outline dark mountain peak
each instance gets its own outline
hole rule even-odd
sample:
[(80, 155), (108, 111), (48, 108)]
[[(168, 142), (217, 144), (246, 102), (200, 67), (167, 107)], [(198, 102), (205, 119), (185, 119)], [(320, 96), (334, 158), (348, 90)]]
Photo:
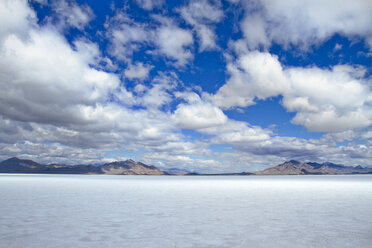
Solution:
[(319, 164), (321, 163), (311, 162), (306, 163), (310, 165), (315, 169), (318, 169), (323, 167), (336, 168), (340, 169), (345, 167), (344, 165), (336, 164), (330, 162), (326, 162)]
[(308, 162), (307, 164), (311, 166), (315, 169), (318, 169), (322, 167), (324, 165), (319, 163), (313, 162)]
[(311, 162), (303, 163), (294, 160), (283, 162), (285, 163), (254, 173), (260, 175), (315, 175), (326, 174), (330, 175), (345, 174), (372, 174), (372, 168), (364, 168), (360, 166), (355, 167), (336, 164), (330, 162), (320, 163)]
[(137, 162), (131, 159), (128, 159), (124, 161), (118, 161), (110, 162), (103, 165), (105, 166), (133, 166), (137, 164)]
[(134, 166), (139, 163), (131, 159), (128, 159), (124, 161), (116, 161), (104, 164), (103, 166), (115, 166), (130, 167)]
[(323, 166), (326, 166), (334, 168), (344, 168), (345, 166), (344, 165), (336, 164), (330, 162), (327, 162), (323, 163)]
[(153, 169), (158, 168), (152, 165), (147, 165), (141, 162), (136, 162), (136, 164), (142, 166), (146, 168), (147, 168)]
[(16, 157), (11, 157), (13, 158), (10, 158), (6, 160), (2, 161), (5, 162), (11, 162), (20, 161), (22, 160)]
[(102, 167), (110, 167), (117, 168), (122, 167), (127, 169), (131, 168), (133, 163), (131, 163), (127, 161), (114, 161), (116, 162), (112, 162), (104, 164)]
[(3, 164), (18, 164), (33, 165), (35, 166), (40, 165), (40, 164), (32, 160), (22, 159), (20, 159), (16, 157), (11, 157), (13, 158), (10, 158), (0, 163)]
[(163, 170), (167, 172), (167, 173), (174, 174), (185, 174), (193, 172), (193, 171), (188, 170), (186, 169), (173, 167), (171, 168), (160, 168)]
[(166, 173), (154, 166), (146, 165), (140, 162), (137, 162), (131, 159), (124, 161), (118, 161), (104, 164), (104, 165), (95, 166), (82, 164), (78, 165), (66, 165), (53, 163), (46, 165), (40, 164), (35, 162), (31, 160), (24, 160), (14, 157), (4, 161), (0, 163), (0, 173), (37, 173), (60, 174), (94, 174), (133, 175), (162, 175), (166, 174)]
[(129, 160), (113, 162), (104, 164), (101, 168), (102, 168), (103, 173), (108, 174), (118, 174), (137, 175), (162, 175), (166, 173), (160, 170), (156, 167), (147, 165), (140, 162), (137, 162), (131, 159), (127, 159)]
[(29, 172), (40, 169), (40, 168), (44, 166), (40, 164), (31, 160), (25, 160), (15, 157), (8, 159), (0, 163), (0, 172), (10, 173)]
[(284, 163), (290, 163), (296, 165), (298, 165), (302, 163), (296, 160), (291, 160)]

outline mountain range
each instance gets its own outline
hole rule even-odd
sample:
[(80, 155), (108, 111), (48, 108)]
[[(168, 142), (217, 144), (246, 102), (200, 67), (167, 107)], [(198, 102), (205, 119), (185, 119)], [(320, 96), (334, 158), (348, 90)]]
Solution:
[(372, 174), (372, 168), (370, 168), (359, 166), (354, 167), (352, 166), (346, 166), (327, 162), (325, 163), (316, 163), (312, 162), (302, 163), (298, 161), (294, 160), (290, 160), (274, 167), (269, 168), (262, 171), (256, 172), (253, 174), (258, 175), (336, 175), (345, 174)]
[(357, 167), (340, 165), (327, 162), (325, 163), (319, 163), (309, 162), (303, 163), (295, 160), (291, 160), (270, 168), (260, 171), (252, 173), (248, 172), (236, 173), (206, 174), (202, 174), (186, 172), (172, 168), (168, 170), (162, 170), (154, 166), (150, 166), (130, 159), (123, 161), (112, 162), (101, 165), (80, 165), (40, 164), (31, 160), (26, 160), (13, 157), (0, 163), (0, 173), (27, 173), (50, 174), (97, 174), (120, 175), (328, 175), (351, 174), (372, 174), (372, 168), (357, 166)]
[(29, 173), (52, 174), (98, 174), (121, 175), (163, 175), (168, 174), (154, 166), (149, 166), (139, 162), (136, 162), (130, 159), (125, 161), (121, 161), (109, 163), (104, 164), (99, 166), (87, 165), (67, 165), (51, 164), (45, 165), (37, 163), (31, 160), (25, 160), (14, 157), (0, 163), (0, 173)]

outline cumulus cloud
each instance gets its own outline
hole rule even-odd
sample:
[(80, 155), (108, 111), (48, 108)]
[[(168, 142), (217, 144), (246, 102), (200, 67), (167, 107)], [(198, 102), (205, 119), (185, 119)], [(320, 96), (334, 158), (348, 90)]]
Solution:
[(137, 62), (137, 63), (129, 65), (127, 69), (124, 71), (124, 75), (129, 79), (135, 79), (144, 80), (148, 78), (149, 73), (153, 67), (153, 66), (146, 64), (141, 63), (143, 62)]
[(53, 26), (57, 27), (62, 30), (71, 27), (81, 30), (85, 28), (94, 17), (94, 14), (92, 10), (88, 5), (84, 4), (80, 5), (74, 0), (60, 0), (56, 1), (52, 0), (40, 0), (35, 2), (37, 2), (43, 5), (47, 5), (51, 7), (55, 14), (52, 16), (47, 16), (45, 21), (51, 22)]
[(218, 38), (214, 32), (214, 24), (219, 22), (223, 19), (224, 15), (223, 11), (221, 9), (221, 3), (218, 1), (211, 1), (207, 0), (199, 1), (193, 1), (195, 0), (189, 2), (189, 4), (179, 9), (179, 11), (183, 19), (189, 24), (193, 26), (193, 28), (197, 35), (199, 42), (199, 51), (210, 50), (217, 48), (216, 39)]
[[(185, 141), (179, 129), (175, 127), (168, 114), (158, 109), (172, 100), (172, 92), (179, 82), (175, 73), (163, 74), (156, 77), (135, 96), (122, 85), (119, 76), (95, 68), (100, 52), (96, 44), (81, 39), (74, 42), (74, 48), (56, 30), (38, 26), (28, 18), (34, 15), (25, 2), (21, 4), (8, 4), (5, 8), (23, 8), (22, 20), (13, 21), (15, 28), (2, 31), (0, 70), (2, 91), (0, 101), (1, 124), (0, 135), (2, 146), (13, 144), (13, 152), (8, 150), (7, 154), (17, 155), (38, 154), (42, 156), (51, 153), (46, 158), (57, 162), (69, 159), (73, 163), (78, 161), (85, 162), (91, 155), (91, 159), (101, 159), (92, 153), (103, 149), (118, 150), (126, 149), (130, 150), (165, 151), (177, 150), (181, 152), (197, 150)], [(150, 70), (149, 66), (137, 63), (134, 69), (130, 67), (125, 73), (130, 78), (144, 78), (148, 72), (141, 72), (141, 69)], [(80, 151), (81, 155), (68, 154), (75, 148)], [(59, 155), (49, 152), (54, 149), (62, 151)], [(132, 105), (141, 105), (141, 109), (133, 110)], [(13, 18), (20, 18), (16, 14)]]
[(328, 133), (324, 135), (323, 136), (319, 141), (319, 142), (324, 143), (335, 145), (336, 145), (341, 142), (346, 141), (351, 141), (355, 139), (355, 138), (359, 138), (360, 134), (357, 132), (353, 130), (349, 130), (345, 131), (332, 133)]
[[(140, 146), (149, 150), (156, 148), (169, 142), (182, 142), (182, 136), (169, 119), (168, 114), (161, 111), (157, 108), (167, 103), (172, 99), (169, 93), (177, 83), (175, 76), (166, 75), (157, 77), (152, 81), (152, 85), (144, 90), (141, 95), (136, 97), (123, 86), (118, 75), (93, 68), (96, 63), (96, 57), (101, 55), (97, 47), (94, 43), (82, 40), (74, 41), (74, 48), (54, 29), (31, 22), (28, 17), (34, 15), (25, 2), (20, 1), (15, 5), (13, 0), (10, 5), (1, 5), (4, 11), (17, 12), (19, 7), (26, 14), (18, 15), (8, 15), (10, 22), (14, 23), (14, 29), (2, 30), (0, 57), (0, 83), (2, 90), (0, 99), (0, 110), (2, 126), (0, 134), (1, 142), (10, 143), (19, 143), (25, 140), (38, 144), (50, 142), (70, 147), (78, 147), (84, 149), (117, 149), (124, 141), (134, 147)], [(145, 108), (135, 111), (131, 106), (141, 104)], [(12, 22), (11, 18), (21, 18), (25, 19)]]
[(257, 142), (253, 144), (247, 143), (237, 144), (233, 147), (242, 151), (249, 152), (254, 154), (263, 156), (268, 154), (275, 155), (280, 155), (280, 157), (296, 159), (301, 160), (308, 159), (316, 161), (322, 150), (328, 148), (328, 146), (319, 144), (313, 144), (304, 139), (293, 137), (274, 137), (261, 142)]
[(372, 113), (370, 106), (372, 100), (371, 91), (366, 80), (359, 78), (359, 68), (355, 68), (348, 66), (336, 66), (329, 70), (325, 70), (317, 68), (309, 68), (305, 69), (295, 68), (288, 70), (292, 91), (284, 93), (283, 104), (289, 111), (296, 111), (297, 113), (295, 117), (292, 121), (297, 124), (301, 124), (311, 131), (330, 132), (334, 132), (357, 128), (367, 127), (372, 124)]
[(173, 90), (177, 87), (179, 83), (179, 79), (175, 73), (171, 73), (167, 74), (162, 73), (153, 79), (151, 83), (151, 87), (143, 87), (140, 93), (140, 97), (137, 104), (141, 105), (149, 109), (157, 108), (157, 109), (165, 105), (170, 103), (173, 99), (173, 95), (172, 94)]
[(0, 41), (2, 42), (4, 38), (7, 38), (10, 33), (11, 33), (19, 37), (26, 38), (28, 29), (32, 26), (35, 27), (37, 22), (37, 18), (35, 12), (30, 9), (27, 5), (20, 1), (4, 0), (0, 5), (0, 22), (7, 25), (0, 25)]
[(234, 144), (233, 148), (241, 152), (252, 154), (262, 157), (269, 156), (273, 166), (285, 160), (296, 159), (296, 160), (308, 162), (318, 162), (331, 161), (335, 163), (350, 165), (354, 166), (359, 164), (370, 165), (372, 164), (368, 161), (372, 158), (371, 146), (362, 144), (363, 145), (358, 145), (351, 142), (345, 145), (340, 146), (335, 144), (330, 144), (328, 138), (317, 140), (310, 140), (293, 137), (283, 137), (277, 136), (270, 139), (258, 142)]
[(91, 68), (89, 62), (94, 63), (91, 56), (72, 49), (63, 38), (53, 31), (45, 29), (40, 31), (32, 30), (28, 33), (29, 39), (23, 40), (11, 33), (3, 40), (0, 63), (1, 67), (0, 72), (1, 77), (0, 84), (3, 89), (0, 104), (1, 114), (23, 121), (50, 122), (73, 122), (86, 121), (81, 118), (84, 106), (91, 106), (106, 99), (108, 93), (119, 85), (119, 80), (117, 76)]
[(155, 8), (161, 7), (164, 3), (164, 0), (136, 0), (137, 4), (142, 8), (146, 10), (151, 10)]
[(61, 146), (60, 144), (45, 144), (35, 143), (28, 141), (23, 141), (25, 142), (15, 143), (11, 145), (0, 143), (0, 158), (5, 160), (12, 156), (17, 156), (23, 159), (30, 159), (35, 161), (39, 163), (43, 163), (47, 164), (52, 163), (66, 164), (70, 164), (74, 165), (83, 163), (87, 164), (96, 163), (102, 163), (109, 162), (107, 158), (105, 158), (105, 154), (103, 151), (91, 148), (87, 149), (82, 149), (74, 147)]
[(363, 139), (372, 139), (372, 131), (368, 131), (364, 133), (361, 135), (362, 140)]
[(64, 23), (72, 27), (74, 27), (80, 30), (83, 30), (86, 25), (92, 20), (94, 16), (93, 12), (89, 6), (87, 5), (78, 5), (76, 2), (72, 1), (68, 2), (64, 0), (60, 1), (55, 1), (53, 7), (58, 15), (62, 19)]
[(245, 11), (245, 16), (242, 21), (241, 26), (244, 36), (244, 38), (251, 49), (255, 49), (261, 46), (268, 47), (273, 41), (286, 46), (293, 44), (306, 49), (313, 44), (318, 44), (337, 33), (350, 37), (358, 36), (363, 38), (370, 39), (372, 35), (371, 22), (372, 2), (367, 0), (359, 0), (346, 2), (340, 5), (338, 0), (329, 0), (325, 1), (319, 0), (311, 1), (303, 0), (297, 1), (287, 0), (283, 1), (267, 0), (257, 0), (253, 1), (242, 1)]
[(260, 141), (270, 139), (271, 131), (269, 130), (265, 130), (257, 126), (252, 126), (245, 122), (231, 120), (224, 114), (222, 110), (207, 99), (200, 98), (195, 92), (177, 92), (175, 95), (180, 98), (184, 99), (187, 103), (180, 103), (177, 107), (172, 116), (173, 121), (179, 126), (186, 129), (193, 129), (203, 134), (210, 136), (207, 141), (211, 144), (231, 144)]
[(155, 56), (159, 56), (164, 58), (176, 67), (183, 67), (193, 59), (193, 55), (191, 51), (193, 44), (193, 39), (191, 31), (179, 27), (172, 19), (156, 15), (152, 16), (155, 22), (151, 25), (137, 22), (128, 17), (126, 13), (120, 10), (116, 15), (109, 20), (105, 25), (107, 32), (106, 34), (110, 42), (110, 46), (109, 51), (111, 55), (120, 60), (130, 64), (133, 53), (141, 49), (145, 49), (147, 54), (151, 54)]
[(154, 54), (158, 54), (167, 58), (174, 62), (175, 66), (182, 67), (186, 65), (189, 61), (193, 59), (193, 54), (190, 50), (193, 44), (193, 39), (192, 34), (189, 30), (183, 29), (174, 24), (170, 19), (166, 19), (158, 17), (157, 19), (163, 24), (157, 29), (155, 42), (158, 50), (155, 50)]
[(201, 98), (197, 93), (190, 91), (186, 91), (182, 92), (176, 92), (175, 95), (177, 98), (182, 99), (186, 103), (179, 103), (171, 118), (176, 124), (182, 128), (199, 130), (205, 128), (219, 126), (227, 122), (228, 118), (223, 112), (222, 110), (210, 102), (206, 100)]
[(129, 18), (125, 12), (118, 11), (115, 16), (111, 17), (105, 24), (106, 32), (106, 36), (110, 42), (109, 47), (109, 53), (114, 57), (119, 60), (124, 61), (130, 64), (132, 57), (133, 53), (139, 50), (143, 45), (148, 43), (153, 35), (152, 31), (148, 25), (136, 22)]
[(258, 13), (253, 13), (255, 14), (247, 14), (241, 24), (241, 29), (243, 32), (244, 36), (244, 40), (247, 44), (249, 48), (254, 49), (258, 48), (261, 45), (268, 47), (271, 43), (270, 38), (269, 38), (267, 33), (266, 26), (267, 25), (263, 17)]
[(255, 98), (264, 99), (278, 94), (289, 89), (289, 84), (283, 72), (283, 69), (276, 56), (274, 56), (268, 53), (261, 53), (257, 51), (245, 54), (238, 58), (237, 62), (232, 62), (227, 65), (227, 70), (231, 77), (225, 85), (223, 85), (213, 97), (213, 101), (219, 106), (223, 108), (230, 108), (236, 106), (244, 107), (255, 104)]
[(219, 126), (227, 121), (228, 118), (225, 115), (219, 108), (209, 103), (205, 103), (199, 102), (200, 103), (188, 104), (179, 104), (173, 116), (174, 121), (182, 128), (191, 129), (198, 129), (205, 128), (213, 126)]
[(271, 131), (263, 129), (257, 126), (251, 126), (246, 122), (230, 120), (230, 119), (220, 126), (214, 126), (201, 129), (200, 132), (212, 135), (210, 142), (214, 144), (234, 144), (254, 142), (270, 139)]
[(142, 157), (143, 161), (153, 162), (152, 163), (160, 168), (168, 169), (171, 168), (175, 168), (183, 170), (192, 172), (205, 173), (216, 173), (225, 172), (230, 167), (220, 161), (212, 159), (200, 158), (192, 158), (188, 156), (180, 155), (173, 156), (169, 156), (165, 154), (157, 153), (153, 153), (151, 154), (146, 154)]
[(335, 66), (330, 69), (322, 69), (315, 67), (303, 68), (299, 67), (283, 68), (275, 55), (256, 51), (243, 54), (235, 61), (231, 61), (227, 67), (231, 76), (227, 83), (221, 87), (215, 95), (210, 98), (219, 106), (226, 109), (237, 106), (244, 107), (255, 104), (255, 99), (265, 99), (279, 95), (283, 96), (282, 105), (289, 111), (297, 113), (292, 121), (293, 123), (305, 126), (308, 130), (318, 132), (337, 132), (349, 129), (367, 127), (372, 124), (372, 114), (370, 107), (372, 100), (371, 96), (370, 81), (364, 78), (364, 69), (345, 65)]

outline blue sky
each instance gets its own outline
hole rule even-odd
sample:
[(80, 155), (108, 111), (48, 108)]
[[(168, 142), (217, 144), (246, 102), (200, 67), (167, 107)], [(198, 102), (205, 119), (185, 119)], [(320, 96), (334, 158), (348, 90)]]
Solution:
[(231, 0), (167, 1), (163, 0), (103, 1), (65, 0), (58, 1), (46, 0), (1, 0), (0, 5), (0, 87), (0, 159), (16, 156), (46, 163), (99, 163), (130, 158), (164, 168), (178, 168), (201, 172), (234, 172), (259, 170), (291, 159), (319, 162), (327, 161), (349, 165), (372, 166), (372, 78), (372, 2), (363, 0), (358, 0), (341, 4), (337, 0), (317, 1)]

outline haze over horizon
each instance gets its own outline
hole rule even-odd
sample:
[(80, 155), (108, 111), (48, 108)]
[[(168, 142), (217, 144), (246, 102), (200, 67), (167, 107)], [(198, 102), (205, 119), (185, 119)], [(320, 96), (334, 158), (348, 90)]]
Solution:
[(77, 0), (0, 0), (0, 160), (16, 157), (34, 160), (40, 163), (86, 164), (131, 159), (164, 168), (179, 168), (204, 172), (235, 172), (260, 170), (293, 159), (301, 161), (324, 162), (372, 167), (372, 1), (356, 0), (341, 3), (335, 0), (320, 1), (230, 0), (167, 1), (163, 0), (125, 0), (99, 1)]

